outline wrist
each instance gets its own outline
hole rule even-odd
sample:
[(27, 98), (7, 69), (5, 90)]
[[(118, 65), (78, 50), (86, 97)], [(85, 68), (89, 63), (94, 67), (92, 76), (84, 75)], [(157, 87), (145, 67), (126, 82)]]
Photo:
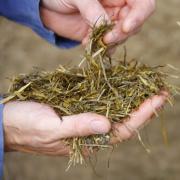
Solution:
[[(4, 151), (7, 152), (13, 151), (16, 149), (13, 147), (18, 146), (18, 145), (20, 141), (19, 137), (20, 137), (20, 134), (18, 132), (18, 126), (17, 128), (14, 124), (14, 120), (10, 117), (12, 117), (11, 106), (9, 106), (9, 103), (7, 103), (4, 105), (3, 112), (3, 124), (4, 140)], [(19, 136), (15, 136), (13, 135), (15, 134), (19, 134)]]
[[(4, 140), (3, 125), (3, 113), (4, 105), (2, 104), (0, 104), (0, 179), (1, 179), (3, 175), (3, 170), (2, 172), (3, 168), (3, 164), (4, 158), (3, 159), (4, 155)], [(1, 101), (1, 96), (0, 99)]]
[(5, 103), (3, 110), (2, 114), (3, 112), (3, 125), (4, 139), (4, 151), (7, 152), (11, 151), (11, 142), (9, 138), (9, 134), (8, 125), (7, 126), (8, 121), (6, 117), (7, 116), (6, 112), (7, 113), (5, 109), (7, 105)]

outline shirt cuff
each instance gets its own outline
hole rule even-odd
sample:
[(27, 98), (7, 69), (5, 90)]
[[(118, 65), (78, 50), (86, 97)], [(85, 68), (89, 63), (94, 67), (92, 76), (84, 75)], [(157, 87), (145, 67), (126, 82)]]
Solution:
[(34, 31), (40, 36), (47, 41), (52, 44), (62, 48), (71, 48), (75, 46), (80, 44), (80, 42), (79, 42), (62, 37), (61, 37), (57, 35), (52, 31), (46, 28), (43, 24), (40, 17), (40, 13), (39, 9), (40, 4), (40, 0), (1, 0), (0, 7), (0, 15), (4, 16), (11, 20), (16, 21), (16, 22), (24, 25), (29, 27)]
[[(4, 157), (4, 143), (3, 128), (3, 104), (0, 104), (0, 179), (2, 179), (3, 175), (3, 171)], [(0, 99), (1, 101), (1, 96)]]

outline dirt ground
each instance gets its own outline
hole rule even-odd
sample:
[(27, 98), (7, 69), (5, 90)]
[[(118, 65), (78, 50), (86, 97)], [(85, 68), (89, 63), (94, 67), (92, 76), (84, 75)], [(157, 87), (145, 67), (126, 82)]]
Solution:
[[(180, 115), (180, 97), (175, 97), (175, 107), (166, 106), (163, 116), (165, 120), (169, 136), (169, 146), (164, 145), (160, 129), (160, 118), (158, 118), (146, 128), (142, 132), (144, 141), (150, 146), (152, 153), (148, 155), (136, 139), (120, 144), (118, 148), (112, 153), (110, 164), (110, 168), (107, 168), (107, 151), (103, 151), (99, 156), (96, 168), (98, 175), (95, 174), (90, 167), (80, 167), (72, 168), (69, 172), (65, 172), (65, 168), (67, 163), (68, 158), (56, 157), (43, 157), (18, 153), (7, 153), (5, 159), (5, 180), (78, 180), (82, 179), (91, 180), (115, 180), (119, 179), (124, 180), (179, 180), (180, 178)], [(32, 67), (37, 66), (46, 69), (53, 69), (60, 64), (68, 64), (70, 65), (77, 64), (83, 51), (81, 47), (70, 50), (63, 50), (53, 47), (33, 33), (31, 30), (4, 19), (0, 17), (0, 83), (0, 92), (6, 92), (8, 85), (6, 78), (17, 74), (30, 71)], [(136, 36), (128, 40), (126, 44), (128, 49), (128, 55), (130, 58), (135, 57), (141, 61), (152, 65), (169, 63), (180, 69), (180, 28), (176, 23), (180, 18), (180, 0), (159, 0), (156, 13), (146, 24), (141, 32)], [(115, 56), (123, 55), (121, 46)], [(180, 86), (180, 79), (173, 82)]]

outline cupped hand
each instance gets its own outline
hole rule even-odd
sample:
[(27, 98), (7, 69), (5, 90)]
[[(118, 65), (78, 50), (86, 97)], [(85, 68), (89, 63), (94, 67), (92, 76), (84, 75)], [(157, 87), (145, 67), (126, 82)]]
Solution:
[(111, 140), (111, 143), (117, 143), (128, 139), (134, 135), (133, 130), (137, 130), (147, 124), (154, 113), (156, 109), (157, 110), (163, 106), (167, 98), (168, 94), (164, 92), (159, 95), (157, 95), (147, 100), (141, 105), (139, 109), (131, 114), (130, 118), (126, 119), (123, 123), (119, 123), (111, 125), (109, 121), (106, 117), (97, 114), (91, 113), (84, 113), (76, 115), (62, 117), (63, 121), (59, 118), (52, 108), (44, 104), (40, 104), (35, 102), (21, 102), (17, 101), (6, 103), (3, 114), (4, 115), (3, 119), (5, 146), (5, 151), (16, 151), (32, 153), (40, 154), (53, 155), (68, 155), (69, 151), (69, 147), (64, 144), (62, 140), (66, 138), (75, 137), (86, 136), (96, 134), (101, 134), (108, 133), (112, 128), (114, 136)]
[(40, 12), (42, 20), (45, 26), (53, 31), (60, 36), (62, 36), (74, 40), (80, 41), (85, 44), (88, 40), (88, 36), (92, 26), (95, 25), (97, 26), (106, 20), (108, 22), (113, 21), (115, 24), (114, 29), (110, 32), (104, 37), (104, 42), (107, 44), (114, 44), (121, 43), (129, 37), (137, 33), (145, 21), (153, 12), (155, 8), (155, 0), (108, 0), (61, 0), (42, 0), (41, 2)]

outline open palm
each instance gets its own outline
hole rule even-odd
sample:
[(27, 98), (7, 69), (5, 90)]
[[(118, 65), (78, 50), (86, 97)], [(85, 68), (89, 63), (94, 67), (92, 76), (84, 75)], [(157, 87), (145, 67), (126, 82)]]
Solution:
[(63, 121), (59, 118), (52, 108), (44, 104), (40, 104), (35, 102), (20, 102), (16, 101), (7, 103), (4, 109), (4, 116), (3, 121), (4, 127), (5, 147), (6, 151), (17, 151), (33, 153), (52, 155), (67, 155), (69, 152), (69, 147), (65, 146), (62, 140), (67, 138), (74, 137), (86, 136), (96, 134), (101, 134), (108, 133), (112, 128), (114, 136), (111, 140), (112, 144), (120, 142), (128, 139), (134, 135), (139, 128), (141, 128), (148, 123), (155, 111), (162, 107), (165, 102), (167, 98), (168, 94), (164, 92), (151, 98), (146, 100), (136, 111), (131, 114), (130, 118), (124, 119), (124, 123), (119, 123), (111, 125), (109, 121), (106, 117), (97, 114), (91, 113), (84, 113), (70, 116), (66, 116), (62, 117)]

